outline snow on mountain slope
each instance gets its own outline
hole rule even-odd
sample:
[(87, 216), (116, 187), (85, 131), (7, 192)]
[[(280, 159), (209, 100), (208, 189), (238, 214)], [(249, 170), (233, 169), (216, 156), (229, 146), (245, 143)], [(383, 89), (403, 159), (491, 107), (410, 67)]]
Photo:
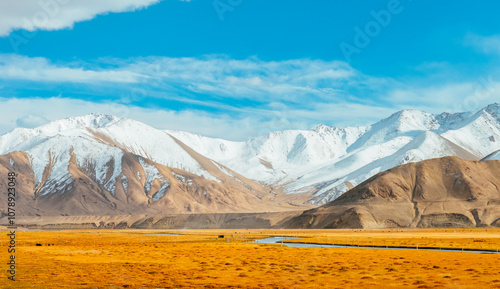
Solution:
[(496, 141), (500, 136), (500, 114), (499, 105), (494, 104), (476, 112), (431, 114), (415, 110), (400, 111), (368, 127), (350, 128), (342, 129), (320, 125), (308, 131), (293, 130), (276, 132), (244, 142), (229, 142), (191, 135), (187, 133), (172, 132), (186, 143), (245, 176), (270, 184), (282, 186), (286, 193), (316, 192), (315, 202), (320, 203), (333, 198), (346, 191), (351, 187), (379, 172), (406, 162), (417, 161), (429, 158), (449, 156), (457, 156), (467, 159), (477, 159), (498, 148)]
[(442, 135), (451, 141), (481, 157), (483, 157), (500, 148), (500, 143), (498, 142), (500, 135), (500, 119), (495, 115), (500, 112), (500, 109), (496, 108), (494, 111), (492, 106), (490, 106), (485, 109), (479, 111), (474, 114), (465, 125), (456, 129), (451, 129), (443, 133)]
[[(321, 204), (334, 199), (352, 187), (357, 185), (377, 173), (408, 162), (415, 162), (427, 159), (448, 156), (457, 156), (469, 160), (478, 160), (482, 154), (480, 150), (468, 151), (472, 147), (487, 147), (482, 151), (491, 150), (493, 146), (486, 146), (484, 137), (472, 145), (465, 146), (456, 139), (464, 140), (469, 139), (468, 133), (475, 129), (478, 136), (481, 132), (490, 131), (493, 135), (500, 136), (500, 131), (495, 131), (495, 125), (484, 125), (478, 128), (473, 121), (475, 114), (469, 117), (467, 122), (464, 118), (464, 114), (451, 115), (447, 118), (441, 118), (417, 111), (405, 111), (396, 114), (374, 125), (356, 142), (347, 150), (347, 154), (339, 160), (316, 171), (310, 172), (300, 177), (294, 182), (286, 187), (285, 191), (291, 192), (296, 191), (306, 191), (310, 189), (316, 190), (316, 196), (315, 203)], [(460, 127), (456, 133), (450, 134), (444, 133), (440, 136), (434, 132), (441, 132), (446, 128), (454, 128)], [(447, 138), (454, 136), (454, 140), (463, 145), (463, 148)]]
[(279, 199), (266, 188), (241, 176), (227, 168), (219, 168), (210, 161), (166, 133), (136, 121), (94, 114), (86, 116), (59, 121), (34, 129), (17, 129), (0, 137), (2, 147), (1, 156), (7, 158), (9, 170), (16, 170), (20, 164), (9, 156), (23, 151), (29, 171), (24, 170), (23, 177), (29, 180), (33, 185), (26, 193), (29, 197), (26, 201), (31, 207), (49, 214), (96, 214), (100, 212), (106, 214), (129, 213), (133, 211), (162, 212), (167, 209), (172, 213), (201, 212), (266, 211), (300, 208), (305, 200), (292, 207), (282, 193)]
[[(79, 163), (95, 158), (108, 161), (110, 157), (117, 157), (116, 152), (119, 148), (152, 160), (166, 166), (177, 168), (202, 176), (210, 180), (218, 180), (209, 173), (166, 133), (136, 121), (97, 114), (92, 114), (87, 116), (71, 118), (53, 122), (34, 129), (16, 129), (0, 138), (0, 154), (5, 154), (17, 150), (27, 152), (32, 156), (37, 180), (41, 179), (41, 174), (47, 165), (51, 163), (45, 152), (52, 152), (51, 156), (62, 157), (67, 165), (68, 159), (68, 152), (71, 148), (75, 148), (75, 154)], [(56, 168), (63, 166), (62, 159), (57, 164)], [(74, 146), (86, 146), (80, 148)]]
[[(96, 183), (114, 195), (118, 181), (122, 187), (127, 187), (127, 179), (123, 175), (121, 162), (125, 152), (130, 152), (166, 166), (177, 168), (203, 177), (208, 180), (221, 182), (204, 168), (201, 164), (188, 153), (173, 139), (166, 133), (135, 121), (97, 114), (61, 120), (33, 129), (16, 129), (0, 137), (0, 154), (2, 155), (15, 151), (27, 152), (35, 179), (35, 196), (43, 196), (49, 193), (63, 192), (71, 188), (73, 180), (70, 171), (71, 162), (74, 161), (77, 167), (92, 177)], [(158, 194), (155, 199), (159, 198)]]
[(119, 120), (117, 117), (94, 113), (87, 115), (64, 119), (52, 122), (33, 129), (17, 128), (10, 132), (0, 137), (0, 153), (4, 154), (5, 152), (12, 151), (14, 147), (34, 137), (49, 137), (54, 136), (62, 132), (66, 132), (79, 129), (81, 130), (101, 128), (111, 124)]
[[(119, 173), (120, 163), (123, 154), (121, 150), (96, 142), (93, 136), (88, 132), (87, 128), (95, 128), (107, 125), (117, 120), (117, 118), (99, 115), (89, 115), (89, 116), (73, 118), (51, 123), (32, 130), (26, 129), (16, 129), (0, 138), (0, 155), (15, 151), (22, 151), (28, 153), (35, 180), (35, 195), (44, 195), (50, 192), (54, 193), (68, 187), (71, 181), (68, 169), (72, 157), (76, 155), (76, 161), (79, 167), (91, 168), (101, 185), (110, 190), (114, 191), (116, 177)], [(113, 162), (113, 170), (112, 175), (107, 175)]]
[(483, 161), (490, 160), (500, 160), (500, 150), (494, 152), (482, 159)]
[[(313, 202), (320, 204), (335, 198), (347, 190), (379, 172), (404, 163), (446, 156), (458, 156), (465, 159), (479, 159), (500, 148), (500, 105), (493, 104), (475, 112), (431, 114), (415, 110), (400, 111), (370, 126), (338, 128), (323, 125), (319, 125), (309, 130), (290, 130), (274, 132), (242, 142), (236, 142), (202, 136), (180, 131), (161, 131), (137, 121), (96, 114), (56, 121), (34, 129), (16, 129), (0, 137), (0, 155), (16, 151), (26, 152), (31, 157), (37, 188), (50, 185), (68, 184), (67, 169), (73, 158), (80, 168), (86, 168), (98, 179), (98, 183), (112, 192), (116, 186), (127, 187), (127, 180), (119, 176), (124, 174), (119, 170), (124, 153), (131, 153), (165, 166), (182, 170), (215, 182), (233, 182), (247, 188), (259, 186), (248, 182), (255, 180), (282, 190), (288, 194), (313, 193)], [(147, 186), (152, 184), (150, 179), (143, 184)], [(143, 167), (154, 175), (152, 169)]]
[(237, 142), (224, 140), (222, 139), (206, 137), (201, 135), (175, 130), (165, 130), (165, 132), (175, 137), (188, 145), (193, 149), (204, 156), (208, 156), (215, 160), (225, 160), (235, 158), (239, 152), (243, 150), (244, 142)]
[[(76, 156), (76, 162), (79, 167), (93, 172), (97, 181), (101, 185), (113, 194), (115, 190), (116, 182), (116, 178), (121, 174), (121, 162), (123, 155), (122, 150), (110, 147), (106, 145), (94, 142), (81, 136), (55, 136), (25, 151), (30, 157), (30, 161), (34, 174), (36, 182), (36, 187), (41, 190), (35, 195), (44, 195), (48, 193), (56, 193), (68, 185), (70, 180), (70, 174), (68, 170), (72, 156)], [(45, 173), (49, 174), (48, 177), (44, 178)], [(107, 173), (111, 168), (111, 174)], [(69, 148), (66, 144), (70, 144)]]
[(456, 145), (448, 140), (433, 132), (427, 131), (417, 136), (410, 142), (395, 152), (382, 158), (367, 163), (363, 166), (344, 175), (336, 178), (335, 181), (331, 181), (324, 183), (321, 182), (323, 174), (328, 174), (337, 171), (338, 167), (335, 166), (323, 168), (321, 172), (314, 172), (312, 176), (308, 176), (310, 180), (306, 184), (307, 177), (302, 182), (301, 186), (314, 185), (319, 189), (315, 194), (317, 198), (316, 203), (321, 204), (335, 199), (343, 193), (350, 187), (356, 186), (374, 175), (378, 173), (400, 165), (412, 162), (418, 162), (424, 160), (446, 156), (458, 156), (466, 160), (479, 160), (476, 156)]
[(308, 131), (300, 130), (291, 130), (275, 132), (243, 142), (232, 142), (219, 139), (214, 139), (178, 131), (166, 131), (201, 153), (229, 167), (235, 171), (247, 177), (271, 184), (286, 181), (289, 175), (296, 171), (320, 166), (343, 155), (348, 147), (361, 135), (365, 132), (366, 127), (352, 128), (348, 127), (341, 129), (320, 125)]
[(207, 171), (176, 142), (171, 136), (164, 132), (139, 122), (128, 119), (120, 119), (112, 124), (93, 130), (95, 136), (105, 142), (108, 141), (110, 145), (116, 145), (130, 152), (141, 156), (166, 166), (177, 168), (205, 177), (206, 179), (218, 181), (219, 180)]
[(368, 133), (365, 134), (354, 143), (348, 150), (350, 152), (364, 147), (381, 144), (390, 141), (395, 138), (400, 137), (406, 137), (411, 138), (417, 136), (423, 131), (433, 130), (439, 128), (439, 125), (434, 115), (415, 110), (404, 110), (396, 113), (385, 119), (371, 126)]

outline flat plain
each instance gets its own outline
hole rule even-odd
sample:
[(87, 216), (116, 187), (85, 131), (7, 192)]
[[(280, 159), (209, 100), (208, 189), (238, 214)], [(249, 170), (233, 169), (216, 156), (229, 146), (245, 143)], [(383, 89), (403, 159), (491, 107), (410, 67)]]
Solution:
[[(410, 229), (378, 230), (249, 230), (243, 229), (220, 230), (128, 230), (44, 231), (17, 231), (16, 272), (16, 282), (7, 279), (7, 232), (2, 232), (2, 268), (1, 288), (402, 288), (500, 288), (500, 254), (472, 253), (466, 250), (487, 250), (495, 252), (500, 244), (500, 229), (438, 229), (414, 230)], [(289, 247), (279, 244), (267, 245), (246, 242), (255, 239), (267, 238), (273, 236), (289, 236), (304, 237), (291, 242), (316, 243), (373, 247), (369, 248), (301, 248)], [(415, 247), (443, 249), (439, 251), (392, 249), (377, 249), (377, 247)], [(446, 251), (447, 248), (463, 249), (464, 253)]]

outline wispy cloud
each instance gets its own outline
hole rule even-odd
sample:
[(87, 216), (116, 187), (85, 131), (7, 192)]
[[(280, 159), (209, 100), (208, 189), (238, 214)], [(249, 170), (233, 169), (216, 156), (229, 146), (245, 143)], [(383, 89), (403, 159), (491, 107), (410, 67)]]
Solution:
[(87, 0), (83, 1), (71, 0), (17, 0), (13, 1), (0, 1), (0, 36), (8, 36), (13, 30), (24, 29), (29, 31), (40, 30), (55, 30), (73, 27), (74, 23), (93, 19), (95, 16), (108, 13), (117, 13), (131, 11), (147, 7), (160, 1), (161, 0)]
[(97, 70), (87, 69), (81, 66), (75, 66), (77, 67), (56, 65), (44, 58), (30, 58), (13, 54), (0, 54), (0, 79), (5, 79), (20, 80), (38, 82), (63, 82), (82, 83), (117, 82), (123, 82), (130, 83), (137, 82), (141, 75), (130, 71), (115, 69), (108, 70), (102, 69)]
[(490, 76), (486, 77), (480, 77), (463, 82), (450, 82), (437, 85), (421, 86), (415, 85), (398, 88), (390, 91), (385, 99), (396, 107), (409, 107), (434, 113), (443, 112), (455, 112), (472, 111), (500, 100), (500, 82)]
[[(0, 85), (4, 96), (10, 95), (17, 98), (0, 99), (0, 110), (1, 116), (0, 133), (18, 126), (30, 126), (65, 117), (95, 112), (99, 112), (136, 119), (160, 128), (177, 129), (213, 136), (241, 140), (272, 131), (286, 129), (307, 129), (319, 123), (338, 126), (354, 126), (371, 124), (398, 110), (412, 108), (434, 113), (474, 110), (500, 99), (500, 81), (491, 77), (460, 81), (445, 76), (450, 69), (449, 65), (433, 64), (420, 67), (425, 70), (431, 69), (434, 75), (440, 75), (437, 82), (431, 77), (397, 79), (368, 76), (354, 69), (345, 62), (308, 59), (299, 59), (283, 61), (265, 61), (255, 58), (237, 60), (221, 55), (196, 58), (179, 58), (157, 57), (122, 59), (102, 59), (92, 62), (53, 63), (46, 58), (33, 58), (12, 54), (0, 54)], [(41, 98), (36, 95), (60, 95), (59, 97)]]
[(343, 92), (352, 82), (359, 81), (364, 77), (344, 62), (303, 59), (267, 62), (257, 59), (234, 60), (223, 56), (210, 56), (199, 58), (180, 58), (154, 57), (124, 60), (108, 59), (106, 65), (112, 64), (113, 69), (100, 68), (104, 63), (85, 64), (81, 63), (61, 64), (56, 65), (44, 58), (31, 58), (14, 54), (0, 54), (0, 79), (12, 79), (31, 82), (84, 83), (100, 85), (104, 82), (136, 83), (135, 87), (144, 90), (148, 96), (162, 98), (165, 94), (157, 92), (172, 91), (195, 94), (207, 102), (206, 95), (219, 98), (250, 99), (254, 101), (267, 101), (271, 98), (276, 100), (302, 101), (306, 97), (315, 97), (332, 100), (344, 97)]
[(495, 54), (500, 55), (500, 35), (483, 36), (471, 33), (468, 33), (465, 38), (465, 44), (474, 47), (478, 50), (484, 53), (489, 54)]
[(4, 133), (18, 127), (32, 128), (54, 120), (97, 112), (137, 120), (143, 122), (159, 129), (175, 129), (212, 136), (220, 136), (223, 131), (232, 133), (226, 137), (237, 140), (245, 139), (250, 135), (257, 135), (263, 124), (259, 118), (235, 118), (224, 115), (216, 115), (194, 110), (177, 111), (166, 109), (153, 109), (127, 105), (122, 105), (110, 102), (104, 103), (99, 103), (77, 99), (57, 97), (49, 98), (0, 98), (0, 134)]
[(157, 81), (157, 85), (161, 86), (162, 82), (172, 85), (177, 85), (196, 93), (214, 94), (225, 97), (240, 98), (250, 98), (255, 99), (268, 98), (270, 94), (277, 98), (299, 98), (305, 95), (324, 95), (332, 92), (325, 88), (337, 87), (345, 84), (359, 74), (346, 63), (338, 61), (328, 61), (304, 59), (266, 62), (255, 58), (240, 60), (230, 59), (224, 56), (208, 56), (201, 58), (179, 58), (155, 57), (140, 59), (130, 65), (125, 69), (149, 76)]
[(272, 103), (264, 108), (247, 108), (246, 113), (237, 116), (220, 113), (213, 113), (196, 110), (189, 110), (177, 111), (166, 109), (154, 109), (108, 102), (100, 103), (76, 99), (58, 97), (42, 98), (0, 98), (0, 133), (4, 133), (18, 127), (32, 128), (58, 119), (97, 112), (137, 120), (143, 122), (159, 129), (170, 129), (187, 131), (204, 135), (234, 140), (246, 140), (252, 137), (279, 130), (288, 129), (307, 129), (318, 123), (319, 118), (333, 118), (339, 121), (339, 125), (348, 125), (362, 120), (370, 122), (390, 115), (393, 111), (387, 108), (347, 103), (341, 103), (318, 106), (314, 109), (301, 109), (297, 107), (291, 107), (278, 103)]

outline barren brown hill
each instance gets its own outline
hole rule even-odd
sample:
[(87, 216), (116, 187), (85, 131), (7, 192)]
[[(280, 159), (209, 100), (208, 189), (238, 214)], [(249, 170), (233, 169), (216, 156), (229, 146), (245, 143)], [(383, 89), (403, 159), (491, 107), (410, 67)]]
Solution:
[(309, 210), (287, 222), (285, 227), (296, 228), (345, 228), (430, 227), (463, 227), (500, 226), (500, 161), (468, 161), (455, 157), (446, 157), (402, 165), (378, 174), (359, 185), (332, 202), (318, 208)]

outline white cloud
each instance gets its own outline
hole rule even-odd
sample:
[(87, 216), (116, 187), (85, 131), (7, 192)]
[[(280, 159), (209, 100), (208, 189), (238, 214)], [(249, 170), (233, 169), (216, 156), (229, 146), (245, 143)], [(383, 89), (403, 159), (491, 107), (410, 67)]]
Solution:
[(50, 121), (46, 118), (42, 116), (30, 114), (29, 115), (25, 115), (16, 119), (16, 123), (17, 127), (30, 128), (34, 128), (49, 122)]
[(474, 47), (480, 51), (487, 54), (500, 54), (500, 35), (483, 36), (475, 34), (470, 33), (465, 36), (465, 44)]
[(39, 82), (71, 82), (75, 83), (104, 82), (111, 82), (130, 83), (137, 82), (141, 75), (125, 70), (96, 70), (86, 69), (80, 66), (76, 67), (56, 65), (44, 58), (32, 58), (11, 54), (0, 54), (0, 79), (6, 79), (23, 80)]
[(388, 95), (386, 101), (392, 103), (395, 107), (420, 109), (431, 113), (472, 111), (498, 101), (500, 98), (500, 82), (496, 81), (491, 77), (479, 77), (473, 81), (457, 83), (448, 83), (431, 86), (409, 86), (402, 88), (392, 90)]
[(381, 107), (346, 103), (332, 104), (318, 107), (314, 110), (309, 110), (290, 107), (277, 103), (273, 103), (266, 109), (248, 109), (248, 113), (240, 117), (190, 110), (178, 111), (146, 108), (109, 103), (98, 103), (81, 100), (57, 97), (50, 98), (0, 98), (0, 135), (17, 127), (25, 127), (32, 128), (54, 120), (97, 112), (137, 120), (143, 122), (159, 129), (175, 129), (215, 137), (233, 140), (244, 140), (273, 131), (288, 129), (307, 129), (319, 123), (319, 118), (339, 121), (338, 125), (357, 125), (361, 121), (369, 124), (389, 115), (395, 111)]
[[(0, 79), (15, 79), (26, 84), (4, 82), (8, 89), (23, 93), (23, 89), (34, 87), (38, 90), (46, 84), (47, 91), (53, 95), (64, 93), (68, 98), (75, 94), (107, 95), (118, 104), (100, 104), (76, 100), (70, 101), (80, 105), (69, 105), (67, 98), (54, 98), (50, 100), (34, 99), (39, 106), (26, 105), (29, 109), (5, 119), (14, 120), (23, 115), (34, 115), (53, 120), (63, 117), (95, 112), (103, 112), (123, 117), (123, 111), (130, 113), (129, 117), (152, 124), (169, 123), (169, 128), (222, 137), (228, 131), (232, 131), (231, 139), (244, 139), (276, 130), (307, 128), (319, 123), (342, 125), (355, 125), (377, 119), (380, 114), (370, 116), (366, 114), (367, 107), (351, 105), (344, 99), (348, 87), (358, 81), (367, 81), (365, 77), (343, 62), (305, 59), (266, 62), (255, 58), (240, 60), (230, 59), (224, 56), (208, 56), (200, 58), (182, 58), (152, 57), (122, 60), (118, 59), (105, 59), (105, 63), (112, 66), (114, 70), (100, 69), (100, 63), (84, 63), (54, 64), (43, 58), (29, 58), (24, 56), (0, 54)], [(178, 102), (176, 112), (172, 110), (152, 110), (125, 105), (132, 103), (157, 103), (159, 99)], [(184, 110), (183, 104), (200, 108), (197, 110)], [(19, 98), (17, 107), (23, 107), (28, 101)], [(358, 119), (351, 121), (340, 118), (347, 114)], [(64, 84), (64, 90), (58, 91), (59, 85), (54, 87), (51, 83)], [(13, 122), (5, 128), (13, 128)], [(77, 87), (75, 83), (86, 83)], [(63, 111), (63, 116), (55, 111)], [(169, 122), (161, 121), (169, 118)]]
[(93, 19), (95, 16), (108, 13), (117, 13), (137, 10), (159, 2), (159, 0), (60, 0), (16, 0), (14, 1), (0, 1), (0, 36), (8, 36), (13, 30), (24, 29), (29, 31), (40, 30), (55, 30), (73, 27), (74, 23)]
[[(216, 115), (194, 110), (179, 111), (143, 108), (112, 103), (97, 103), (81, 100), (56, 97), (50, 98), (0, 98), (0, 135), (18, 127), (26, 127), (31, 128), (54, 120), (97, 112), (135, 120), (143, 122), (159, 129), (175, 129), (211, 136), (225, 137), (226, 139), (243, 140), (262, 133), (271, 131), (271, 120), (266, 121), (256, 117), (234, 118), (224, 115)], [(226, 133), (230, 131), (230, 136)]]
[[(177, 129), (207, 135), (240, 140), (282, 129), (305, 129), (320, 123), (337, 126), (354, 126), (371, 124), (401, 109), (420, 109), (431, 113), (471, 111), (497, 101), (500, 96), (500, 82), (492, 77), (472, 79), (445, 77), (451, 67), (433, 64), (422, 68), (435, 71), (430, 77), (396, 79), (367, 76), (357, 71), (344, 62), (301, 59), (282, 61), (263, 61), (256, 58), (236, 60), (223, 56), (207, 56), (199, 58), (179, 58), (155, 57), (124, 59), (106, 59), (88, 63), (73, 62), (55, 64), (44, 58), (32, 58), (11, 54), (0, 54), (0, 85), (4, 96), (10, 95), (24, 98), (0, 98), (0, 133), (18, 126), (34, 126), (44, 121), (97, 112), (135, 119), (159, 128)], [(42, 91), (41, 95), (61, 95), (47, 99), (33, 97), (33, 91)], [(100, 102), (77, 100), (89, 95)], [(110, 102), (102, 103), (102, 95)]]
[[(14, 54), (0, 54), (0, 79), (13, 79), (40, 82), (78, 83), (99, 84), (106, 82), (137, 83), (141, 89), (154, 91), (177, 90), (187, 91), (196, 94), (207, 94), (216, 96), (241, 99), (266, 100), (270, 97), (274, 99), (295, 100), (310, 96), (331, 99), (341, 97), (340, 93), (350, 82), (363, 77), (345, 62), (304, 59), (266, 62), (255, 58), (240, 60), (235, 60), (222, 56), (210, 56), (199, 58), (181, 58), (153, 57), (123, 60), (113, 59), (105, 60), (118, 68), (109, 69), (99, 68), (103, 63), (96, 63), (89, 69), (87, 64), (70, 63), (57, 65), (44, 58), (31, 58)], [(151, 91), (151, 96), (157, 95)]]

